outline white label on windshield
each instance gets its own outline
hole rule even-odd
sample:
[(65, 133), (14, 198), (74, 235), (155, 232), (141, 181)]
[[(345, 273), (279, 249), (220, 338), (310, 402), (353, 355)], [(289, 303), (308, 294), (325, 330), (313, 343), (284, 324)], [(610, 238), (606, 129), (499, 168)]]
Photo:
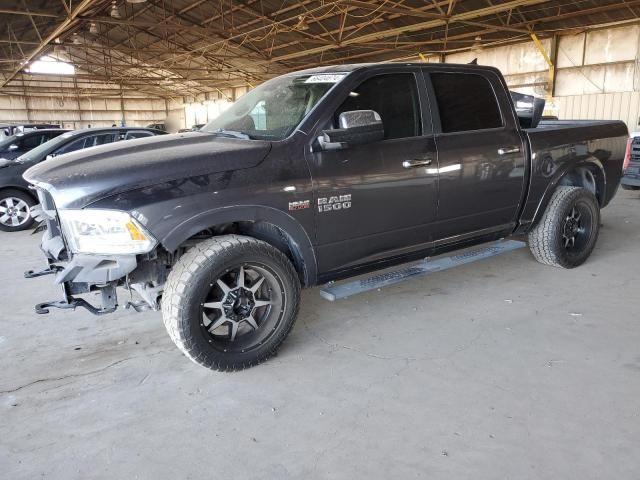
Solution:
[(347, 74), (319, 74), (317, 75), (311, 75), (304, 83), (336, 83), (342, 80)]

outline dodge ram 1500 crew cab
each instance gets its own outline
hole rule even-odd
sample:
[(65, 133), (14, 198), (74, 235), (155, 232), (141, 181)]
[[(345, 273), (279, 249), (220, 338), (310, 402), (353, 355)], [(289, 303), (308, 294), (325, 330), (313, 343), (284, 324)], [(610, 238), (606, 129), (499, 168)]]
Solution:
[[(628, 132), (623, 122), (560, 121), (540, 122), (542, 100), (510, 93), (498, 70), (474, 65), (368, 64), (316, 68), (276, 77), (253, 89), (200, 131), (135, 140), (63, 155), (28, 169), (24, 178), (35, 186), (41, 203), (36, 214), (48, 226), (41, 245), (50, 267), (29, 277), (50, 273), (63, 288), (63, 300), (38, 304), (35, 310), (84, 307), (97, 314), (107, 314), (117, 308), (116, 287), (123, 286), (140, 298), (133, 307), (160, 309), (170, 337), (190, 359), (211, 369), (228, 370), (248, 367), (271, 357), (292, 328), (298, 312), (301, 288), (517, 234), (527, 234), (533, 257), (546, 264), (567, 268), (578, 266), (591, 254), (598, 235), (601, 208), (609, 204), (620, 184)], [(101, 291), (101, 305), (96, 307), (79, 295)]]

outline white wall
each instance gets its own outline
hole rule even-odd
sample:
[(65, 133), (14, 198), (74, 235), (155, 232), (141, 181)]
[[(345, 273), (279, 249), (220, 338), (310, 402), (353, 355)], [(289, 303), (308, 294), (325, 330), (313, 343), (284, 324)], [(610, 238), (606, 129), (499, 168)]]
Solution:
[(129, 126), (143, 126), (150, 123), (163, 121), (167, 116), (167, 106), (164, 99), (142, 98), (128, 98), (82, 97), (62, 96), (58, 97), (44, 96), (30, 96), (0, 95), (0, 122), (17, 123), (27, 122), (54, 123), (60, 123), (69, 128), (80, 128), (90, 126), (108, 126), (114, 124), (120, 125), (122, 121)]

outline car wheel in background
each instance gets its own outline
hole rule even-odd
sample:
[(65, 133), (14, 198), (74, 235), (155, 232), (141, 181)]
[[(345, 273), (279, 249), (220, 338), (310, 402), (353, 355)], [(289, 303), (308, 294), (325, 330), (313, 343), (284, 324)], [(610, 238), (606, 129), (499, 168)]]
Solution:
[(10, 232), (24, 230), (30, 228), (34, 222), (30, 214), (30, 208), (37, 203), (29, 194), (15, 189), (7, 189), (0, 191), (0, 231)]

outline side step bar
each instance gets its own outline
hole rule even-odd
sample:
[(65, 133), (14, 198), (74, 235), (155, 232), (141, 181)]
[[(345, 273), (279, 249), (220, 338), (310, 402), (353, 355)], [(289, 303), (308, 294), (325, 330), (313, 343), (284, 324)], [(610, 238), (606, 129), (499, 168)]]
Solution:
[(413, 278), (427, 275), (484, 259), (521, 248), (527, 246), (525, 242), (513, 240), (500, 240), (480, 247), (476, 247), (451, 255), (438, 257), (432, 260), (426, 259), (412, 266), (362, 279), (340, 284), (329, 284), (320, 291), (320, 295), (327, 300), (334, 301), (372, 290), (392, 285)]

